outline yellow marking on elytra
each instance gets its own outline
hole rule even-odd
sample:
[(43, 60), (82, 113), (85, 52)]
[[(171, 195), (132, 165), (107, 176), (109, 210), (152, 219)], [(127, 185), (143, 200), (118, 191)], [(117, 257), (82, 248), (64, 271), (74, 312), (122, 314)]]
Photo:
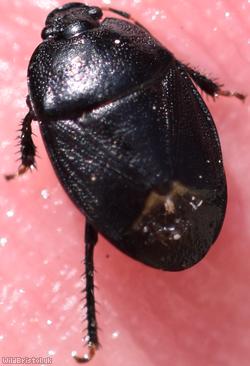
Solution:
[(149, 194), (145, 201), (144, 207), (141, 213), (138, 218), (137, 218), (133, 224), (133, 229), (138, 230), (139, 226), (143, 219), (145, 217), (155, 208), (158, 206), (164, 206), (167, 215), (176, 213), (175, 212), (175, 208), (176, 209), (174, 200), (176, 196), (182, 196), (186, 194), (191, 192), (191, 190), (187, 187), (181, 183), (177, 181), (174, 181), (171, 186), (170, 190), (169, 191), (166, 195), (162, 195), (153, 190)]

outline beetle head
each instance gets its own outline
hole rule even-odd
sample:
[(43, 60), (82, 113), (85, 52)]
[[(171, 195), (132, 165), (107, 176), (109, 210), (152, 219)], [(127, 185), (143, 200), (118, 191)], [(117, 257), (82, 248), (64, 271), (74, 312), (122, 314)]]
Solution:
[(88, 6), (82, 3), (76, 2), (68, 3), (61, 7), (54, 9), (47, 17), (44, 28), (41, 35), (43, 39), (55, 38), (68, 39), (79, 35), (87, 30), (98, 27), (100, 23), (99, 22), (102, 16), (102, 10), (97, 7)]

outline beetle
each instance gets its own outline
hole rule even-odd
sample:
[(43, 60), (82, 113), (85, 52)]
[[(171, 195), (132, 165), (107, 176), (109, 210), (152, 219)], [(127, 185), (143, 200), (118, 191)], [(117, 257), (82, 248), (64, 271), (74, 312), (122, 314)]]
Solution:
[[(51, 163), (65, 191), (85, 217), (85, 262), (88, 354), (74, 359), (80, 362), (87, 362), (93, 357), (99, 345), (95, 309), (94, 286), (94, 248), (100, 233), (125, 254), (145, 264), (158, 269), (170, 271), (179, 271), (193, 266), (203, 258), (218, 236), (224, 220), (227, 198), (227, 189), (219, 138), (211, 115), (196, 87), (213, 97), (220, 95), (231, 96), (244, 100), (244, 94), (223, 90), (222, 86), (181, 62), (128, 13), (111, 8), (102, 8), (74, 2), (57, 8), (48, 14), (41, 36), (43, 40), (33, 53), (28, 68), (28, 88), (27, 105), (29, 110), (22, 123), (20, 138), (21, 164), (17, 173), (6, 176), (7, 180), (22, 174), (35, 165), (36, 148), (32, 138), (32, 120), (38, 120), (41, 132)], [(122, 18), (103, 17), (103, 11), (113, 12)]]

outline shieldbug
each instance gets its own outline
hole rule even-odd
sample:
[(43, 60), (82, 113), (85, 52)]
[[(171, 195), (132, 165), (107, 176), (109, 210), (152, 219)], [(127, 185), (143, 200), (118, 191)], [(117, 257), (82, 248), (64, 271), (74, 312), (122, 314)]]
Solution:
[[(226, 183), (219, 140), (213, 120), (195, 85), (209, 95), (234, 96), (243, 100), (243, 94), (226, 92), (218, 84), (176, 59), (172, 53), (164, 47), (139, 23), (132, 18), (128, 13), (111, 8), (100, 8), (74, 2), (53, 10), (48, 16), (42, 34), (43, 41), (36, 49), (29, 63), (27, 104), (29, 111), (22, 123), (21, 140), (21, 163), (17, 175), (22, 174), (35, 164), (36, 149), (32, 139), (31, 122), (38, 119), (47, 151), (56, 173), (66, 192), (86, 217), (85, 232), (85, 259), (88, 336), (89, 355), (82, 357), (75, 357), (78, 362), (85, 362), (92, 358), (99, 345), (95, 308), (93, 268), (93, 254), (99, 231), (114, 245), (129, 256), (152, 267), (164, 270), (177, 271), (191, 267), (203, 258), (219, 234), (225, 214), (227, 195)], [(103, 11), (113, 12), (126, 19), (103, 18)], [(16, 175), (8, 175), (9, 180)]]

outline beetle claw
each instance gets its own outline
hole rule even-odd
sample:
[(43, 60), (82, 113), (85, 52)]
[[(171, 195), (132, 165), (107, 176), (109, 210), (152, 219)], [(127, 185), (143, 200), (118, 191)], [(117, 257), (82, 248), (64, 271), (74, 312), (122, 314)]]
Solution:
[(8, 181), (13, 179), (21, 175), (25, 174), (30, 167), (22, 164), (23, 165), (19, 165), (21, 166), (19, 167), (17, 172), (13, 174), (5, 175), (5, 179)]
[(72, 357), (79, 363), (85, 363), (90, 361), (94, 356), (97, 348), (95, 344), (91, 343), (89, 343), (88, 346), (88, 353), (84, 354), (83, 357), (78, 356), (77, 354)]

